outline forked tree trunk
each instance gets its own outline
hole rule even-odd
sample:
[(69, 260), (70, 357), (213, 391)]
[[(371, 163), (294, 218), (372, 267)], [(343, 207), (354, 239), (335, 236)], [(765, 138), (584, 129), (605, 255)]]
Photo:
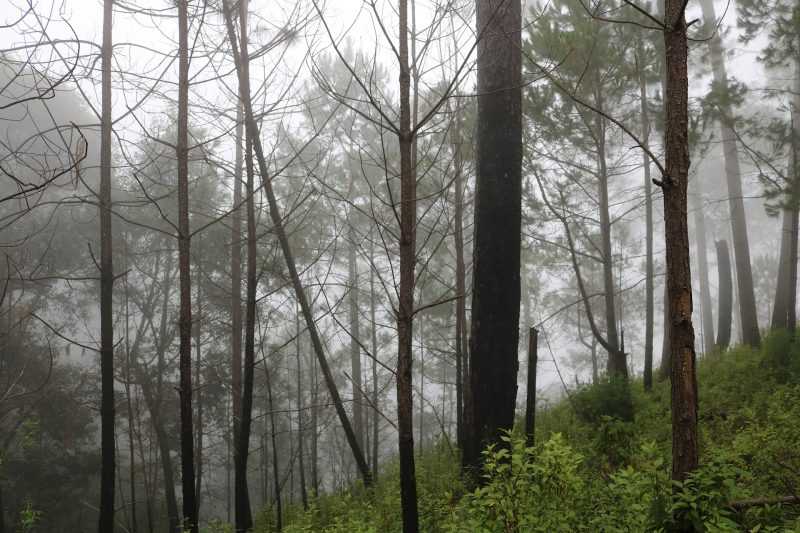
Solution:
[[(748, 238), (746, 217), (743, 200), (741, 172), (738, 157), (736, 135), (732, 128), (733, 114), (729, 102), (723, 99), (720, 105), (722, 116), (720, 123), (720, 131), (723, 148), (730, 209), (734, 251), (743, 342), (751, 346), (758, 346), (760, 342)], [(709, 44), (714, 81), (723, 91), (728, 92), (728, 81), (720, 32), (714, 31), (710, 37)], [(701, 5), (706, 25), (713, 28), (717, 22), (714, 10), (713, 0), (702, 0)]]
[(99, 208), (101, 252), (100, 277), (100, 305), (101, 339), (100, 359), (101, 373), (101, 464), (100, 507), (98, 523), (99, 533), (111, 532), (114, 527), (115, 481), (115, 426), (113, 311), (113, 282), (114, 284), (111, 209), (111, 130), (112, 126), (111, 75), (112, 49), (112, 16), (113, 4), (112, 0), (104, 0), (102, 59), (101, 163)]
[(692, 298), (687, 209), (687, 192), (689, 165), (688, 128), (688, 42), (683, 0), (665, 0), (665, 28), (664, 32), (666, 76), (665, 115), (665, 148), (666, 162), (663, 183), (667, 279), (670, 320), (671, 391), (672, 429), (672, 479), (682, 481), (698, 466), (697, 399), (695, 336), (692, 321)]
[(473, 471), (481, 467), (481, 450), (490, 443), (501, 443), (502, 432), (513, 427), (517, 388), (520, 286), (522, 122), (521, 112), (521, 3), (501, 0), (477, 0), (476, 22), (480, 39), (477, 49), (477, 81), (478, 103), (472, 309), (470, 351), (470, 401), (468, 431), (463, 457), (464, 466)]
[(728, 246), (726, 241), (722, 240), (715, 243), (717, 259), (719, 281), (718, 282), (718, 304), (719, 308), (718, 317), (718, 323), (716, 345), (717, 349), (722, 350), (726, 349), (729, 345), (731, 339), (733, 286), (731, 266)]

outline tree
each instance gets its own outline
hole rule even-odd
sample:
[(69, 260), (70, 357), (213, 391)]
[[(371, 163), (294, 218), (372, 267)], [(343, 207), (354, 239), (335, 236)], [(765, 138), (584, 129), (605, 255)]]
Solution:
[(101, 168), (100, 187), (100, 229), (101, 251), (100, 279), (101, 299), (100, 305), (101, 329), (101, 448), (102, 452), (100, 498), (100, 508), (98, 529), (100, 533), (114, 531), (115, 482), (115, 406), (114, 387), (113, 286), (114, 282), (111, 214), (111, 138), (112, 132), (111, 105), (112, 20), (113, 10), (113, 0), (104, 0), (103, 20), (102, 70)]
[[(738, 291), (738, 298), (740, 310), (743, 343), (757, 347), (760, 343), (760, 333), (758, 327), (753, 280), (750, 258), (750, 249), (747, 231), (747, 224), (743, 200), (741, 173), (738, 156), (736, 135), (733, 129), (733, 116), (729, 97), (730, 91), (721, 39), (718, 32), (714, 31), (709, 41), (709, 45), (715, 89), (725, 95), (720, 101), (720, 128), (725, 164), (725, 169), (728, 191)], [(716, 27), (716, 17), (712, 0), (702, 0), (701, 5), (707, 27)]]
[[(686, 2), (679, 0), (665, 0), (664, 31), (666, 84), (665, 103), (665, 162), (663, 179), (660, 181), (664, 197), (665, 240), (666, 250), (667, 290), (670, 324), (672, 439), (672, 479), (682, 481), (698, 466), (697, 397), (695, 338), (692, 320), (692, 299), (687, 212), (687, 194), (689, 167), (688, 122), (688, 44), (685, 14)], [(687, 531), (694, 530), (688, 525)]]
[(481, 452), (486, 445), (499, 442), (503, 432), (513, 426), (517, 387), (520, 283), (522, 127), (521, 110), (521, 7), (519, 2), (476, 1), (476, 21), (479, 38), (477, 53), (477, 83), (478, 101), (472, 309), (470, 345), (470, 409), (467, 415), (467, 435), (462, 461), (467, 468), (475, 469), (481, 466)]
[(195, 471), (192, 396), (192, 362), (191, 357), (192, 323), (191, 292), (189, 208), (188, 143), (189, 50), (188, 45), (188, 0), (177, 0), (178, 16), (178, 68), (179, 72), (178, 85), (178, 110), (176, 151), (178, 190), (178, 229), (179, 295), (180, 299), (179, 320), (180, 419), (182, 506), (182, 527), (193, 533), (199, 533), (198, 514), (195, 490)]

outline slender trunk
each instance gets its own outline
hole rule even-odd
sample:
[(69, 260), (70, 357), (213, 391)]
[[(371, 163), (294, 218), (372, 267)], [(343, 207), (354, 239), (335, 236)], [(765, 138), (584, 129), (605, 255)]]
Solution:
[(275, 408), (273, 399), (271, 379), (271, 375), (266, 359), (264, 364), (267, 392), (270, 426), (273, 469), (273, 482), (276, 511), (276, 527), (277, 531), (282, 531), (282, 503), (280, 477), (277, 446), (277, 433), (275, 415)]
[(718, 315), (718, 324), (716, 344), (717, 349), (724, 350), (729, 346), (731, 337), (733, 285), (730, 258), (727, 242), (723, 240), (715, 242), (716, 250), (719, 280), (718, 285), (719, 294), (718, 299), (719, 310)]
[(370, 309), (371, 331), (372, 365), (371, 363), (372, 377), (372, 403), (373, 407), (372, 414), (372, 473), (377, 479), (378, 471), (379, 437), (379, 426), (380, 418), (378, 408), (378, 390), (379, 392), (377, 365), (378, 355), (377, 329), (376, 316), (375, 270), (376, 268), (374, 261), (374, 241), (372, 237), (372, 227), (370, 230)]
[(796, 325), (796, 301), (797, 279), (798, 241), (798, 217), (800, 210), (798, 203), (800, 176), (800, 164), (798, 160), (798, 145), (800, 141), (800, 92), (800, 58), (795, 63), (795, 72), (793, 108), (791, 112), (792, 134), (789, 169), (789, 177), (788, 192), (786, 200), (787, 204), (782, 211), (782, 225), (779, 266), (775, 300), (772, 318), (772, 328), (782, 328), (794, 332)]
[(702, 198), (702, 185), (699, 180), (696, 185), (697, 190), (693, 196), (692, 208), (694, 212), (694, 225), (696, 240), (696, 255), (698, 259), (698, 270), (702, 324), (704, 353), (711, 353), (714, 347), (714, 331), (712, 305), (709, 284), (705, 219)]
[[(246, 289), (244, 334), (245, 338), (242, 389), (237, 413), (239, 417), (235, 420), (234, 427), (238, 430), (235, 437), (234, 458), (234, 499), (236, 532), (248, 532), (253, 525), (247, 478), (247, 469), (252, 416), (253, 394), (253, 378), (255, 354), (256, 286), (256, 241), (252, 136), (249, 130), (245, 132), (245, 149), (244, 158), (246, 177), (245, 189), (246, 193)], [(245, 0), (239, 3), (240, 41), (242, 75), (239, 87), (240, 97), (249, 96), (249, 70), (247, 9), (249, 3)]]
[[(613, 260), (611, 238), (611, 225), (609, 208), (608, 185), (608, 174), (606, 156), (606, 128), (605, 119), (598, 114), (596, 128), (598, 159), (598, 176), (601, 241), (606, 328), (607, 332), (606, 339), (610, 348), (608, 352), (607, 369), (609, 375), (627, 377), (626, 355), (619, 348), (619, 340), (615, 301), (615, 290), (613, 270)], [(599, 95), (595, 97), (599, 107), (603, 108), (602, 99)]]
[(463, 202), (464, 198), (462, 142), (460, 126), (460, 108), (457, 108), (452, 129), (455, 198), (454, 217), (454, 235), (456, 259), (456, 329), (455, 333), (456, 383), (456, 429), (458, 448), (464, 450), (464, 373), (463, 362), (468, 352), (463, 341), (466, 330), (466, 298), (463, 229)]
[(359, 305), (358, 296), (359, 287), (357, 258), (356, 254), (357, 242), (357, 236), (354, 225), (356, 220), (350, 220), (348, 256), (349, 286), (350, 357), (351, 361), (351, 373), (353, 408), (353, 427), (359, 447), (364, 451), (364, 434), (363, 395), (361, 363)]
[[(231, 416), (230, 435), (228, 441), (228, 447), (233, 449), (234, 456), (239, 448), (239, 440), (241, 416), (242, 339), (242, 273), (241, 269), (242, 237), (242, 225), (240, 205), (242, 201), (242, 186), (244, 169), (243, 154), (243, 119), (240, 104), (237, 109), (235, 167), (233, 182), (233, 200), (234, 210), (232, 215), (231, 256), (231, 276), (232, 280), (231, 299), (231, 321), (232, 325), (231, 336)], [(230, 497), (226, 503), (230, 507)], [(234, 477), (236, 474), (234, 465)], [(234, 494), (236, 489), (234, 483)]]
[(413, 389), (412, 385), (413, 343), (413, 319), (416, 242), (416, 169), (412, 166), (413, 136), (411, 128), (410, 91), (410, 78), (408, 48), (408, 0), (399, 0), (400, 121), (399, 142), (400, 154), (400, 280), (397, 322), (398, 332), (398, 355), (396, 375), (401, 502), (404, 533), (415, 533), (419, 531), (419, 524), (413, 436)]
[(179, 312), (180, 427), (183, 515), (182, 521), (183, 527), (193, 533), (198, 533), (199, 529), (195, 488), (193, 412), (192, 407), (192, 375), (191, 344), (192, 328), (189, 213), (188, 202), (188, 95), (189, 83), (188, 22), (188, 0), (177, 0), (179, 32), (179, 43), (178, 118), (176, 155), (178, 171), (178, 230), (180, 305)]
[(328, 363), (310, 306), (298, 273), (292, 250), (283, 223), (283, 219), (275, 196), (264, 153), (253, 111), (249, 93), (249, 83), (242, 68), (242, 63), (238, 49), (232, 18), (227, 0), (223, 0), (223, 9), (229, 41), (234, 50), (234, 56), (241, 87), (245, 87), (241, 97), (245, 110), (246, 130), (250, 138), (257, 160), (264, 190), (266, 194), (270, 216), (274, 231), (277, 236), (295, 294), (300, 304), (313, 347), (339, 419), (361, 475), (366, 485), (370, 485), (372, 481), (371, 475), (362, 450), (359, 446)]
[[(126, 379), (125, 386), (128, 423), (129, 465), (129, 488), (131, 496), (131, 512), (130, 529), (131, 533), (138, 533), (137, 514), (136, 482), (135, 469), (136, 466), (135, 461), (134, 411), (131, 390), (131, 386), (133, 378), (132, 371), (132, 360), (129, 339), (130, 339), (129, 322), (129, 287), (126, 279), (124, 283), (125, 313), (125, 344), (126, 366)], [(126, 271), (128, 268), (128, 259), (127, 238), (124, 242), (125, 264)]]
[(111, 209), (111, 130), (112, 126), (111, 75), (112, 47), (112, 16), (113, 4), (112, 0), (104, 0), (102, 59), (101, 173), (100, 184), (100, 239), (101, 243), (100, 290), (101, 347), (100, 354), (101, 378), (101, 468), (100, 503), (98, 529), (100, 533), (111, 532), (114, 527), (115, 483), (115, 468), (116, 462), (114, 441), (115, 431), (113, 309), (113, 282), (114, 284)]
[[(645, 391), (652, 390), (653, 374), (653, 341), (654, 319), (654, 266), (653, 243), (653, 214), (651, 164), (648, 154), (643, 153), (644, 186), (645, 198), (645, 216), (646, 220), (645, 231), (646, 248), (645, 285), (646, 307), (645, 326), (643, 383)], [(647, 84), (643, 62), (644, 52), (641, 37), (637, 44), (636, 64), (637, 68), (640, 94), (640, 102), (642, 129), (642, 141), (645, 147), (649, 148), (649, 140), (651, 127), (649, 111)]]
[(689, 165), (688, 128), (688, 42), (683, 0), (666, 0), (664, 38), (666, 59), (665, 134), (666, 173), (663, 184), (667, 278), (670, 320), (672, 439), (672, 479), (681, 481), (698, 466), (697, 397), (695, 338), (692, 322), (692, 297), (687, 214), (687, 192)]
[[(720, 104), (722, 117), (720, 124), (721, 139), (723, 148), (730, 209), (739, 303), (742, 326), (742, 339), (744, 343), (753, 346), (758, 346), (760, 342), (750, 256), (746, 217), (743, 198), (741, 174), (738, 157), (736, 135), (732, 128), (733, 115), (730, 105), (725, 99)], [(715, 84), (724, 92), (728, 92), (728, 84), (724, 54), (720, 33), (714, 30), (709, 42), (710, 53)], [(716, 25), (717, 21), (712, 0), (702, 0), (701, 5), (706, 25), (712, 27)]]
[(470, 350), (470, 382), (466, 445), (463, 456), (464, 467), (474, 470), (481, 466), (481, 452), (488, 443), (501, 443), (502, 432), (513, 428), (517, 387), (520, 294), (521, 184), (522, 140), (521, 102), (521, 3), (498, 0), (476, 1), (476, 22), (481, 37), (477, 49), (477, 84), (478, 100), (472, 306)]
[(297, 373), (296, 377), (297, 395), (297, 410), (298, 414), (297, 431), (298, 461), (300, 487), (301, 499), (304, 509), (308, 510), (308, 497), (305, 476), (304, 453), (304, 439), (305, 435), (304, 428), (303, 415), (304, 411), (302, 387), (302, 369), (300, 344), (301, 336), (299, 317), (299, 312), (296, 311), (295, 316), (296, 337), (295, 340)]
[(200, 281), (200, 270), (198, 267), (197, 272), (197, 308), (196, 319), (193, 325), (195, 336), (195, 351), (196, 355), (195, 366), (197, 395), (196, 400), (197, 409), (196, 426), (196, 475), (195, 492), (197, 500), (198, 510), (201, 504), (201, 496), (203, 469), (203, 402), (201, 368), (202, 350), (201, 337), (202, 303), (202, 284)]
[(419, 411), (418, 430), (419, 440), (418, 447), (420, 455), (423, 451), (424, 421), (424, 405), (425, 401), (424, 397), (425, 375), (425, 361), (424, 340), (424, 336), (423, 332), (424, 328), (424, 321), (418, 321), (419, 327), (419, 345), (420, 379), (419, 388), (420, 392), (419, 397)]
[(526, 399), (525, 424), (525, 430), (527, 446), (532, 447), (535, 441), (536, 391), (538, 352), (538, 332), (535, 327), (531, 327), (529, 331), (528, 358), (527, 390)]

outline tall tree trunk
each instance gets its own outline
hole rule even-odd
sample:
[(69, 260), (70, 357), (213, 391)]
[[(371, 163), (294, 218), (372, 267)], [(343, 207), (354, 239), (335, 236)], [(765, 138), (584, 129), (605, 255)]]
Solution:
[[(758, 346), (760, 342), (750, 256), (746, 217), (743, 200), (742, 183), (737, 148), (736, 135), (732, 128), (733, 114), (729, 103), (724, 100), (720, 103), (722, 118), (720, 124), (721, 142), (722, 140), (731, 217), (731, 222), (738, 289), (738, 297), (742, 326), (742, 339), (744, 343), (753, 346)], [(714, 82), (723, 92), (728, 93), (728, 81), (720, 32), (714, 31), (710, 39), (709, 44)], [(707, 27), (714, 27), (717, 22), (714, 10), (713, 0), (701, 0), (701, 6)]]
[(529, 334), (528, 357), (527, 389), (526, 398), (525, 423), (525, 430), (527, 446), (533, 446), (535, 442), (535, 425), (536, 403), (536, 391), (538, 352), (538, 330), (534, 327), (530, 327)]
[[(596, 118), (596, 129), (598, 161), (598, 183), (602, 258), (605, 313), (607, 335), (606, 339), (609, 346), (607, 365), (608, 376), (618, 376), (627, 378), (628, 373), (625, 353), (619, 349), (619, 337), (617, 327), (613, 265), (610, 212), (608, 192), (608, 174), (606, 156), (606, 126), (605, 119), (598, 114)], [(595, 99), (599, 108), (603, 107), (602, 95), (597, 94)]]
[(456, 310), (455, 347), (456, 369), (456, 428), (458, 448), (463, 450), (465, 444), (464, 435), (464, 373), (463, 362), (468, 353), (468, 348), (463, 341), (466, 337), (466, 295), (463, 226), (463, 210), (464, 196), (462, 142), (460, 124), (460, 104), (456, 110), (452, 128), (452, 134), (455, 196), (454, 201), (454, 235), (456, 259), (456, 299), (455, 304)]
[(797, 263), (798, 259), (798, 221), (800, 212), (798, 204), (800, 177), (800, 164), (798, 160), (798, 146), (800, 142), (800, 59), (796, 59), (795, 72), (793, 106), (791, 113), (792, 133), (791, 150), (790, 154), (788, 194), (785, 200), (787, 204), (782, 211), (782, 224), (779, 267), (771, 328), (782, 328), (794, 332), (796, 324)]
[(719, 293), (718, 298), (719, 311), (718, 314), (718, 325), (716, 345), (719, 350), (724, 350), (729, 346), (731, 338), (733, 285), (730, 258), (727, 242), (723, 240), (715, 242), (719, 277), (718, 286)]
[(115, 480), (115, 467), (116, 463), (114, 438), (115, 433), (113, 309), (113, 286), (114, 280), (111, 211), (111, 130), (112, 126), (111, 75), (112, 49), (112, 18), (113, 4), (112, 0), (104, 0), (102, 59), (102, 93), (100, 207), (99, 211), (101, 251), (100, 278), (100, 294), (101, 347), (100, 354), (101, 378), (101, 466), (100, 507), (98, 525), (98, 531), (102, 533), (114, 531)]
[(419, 440), (418, 447), (420, 455), (423, 451), (424, 425), (424, 408), (425, 400), (424, 396), (425, 376), (425, 361), (424, 340), (424, 336), (423, 332), (424, 328), (424, 321), (418, 321), (419, 329), (419, 359), (420, 363), (419, 404), (419, 411), (418, 430)]
[(468, 431), (463, 457), (464, 466), (473, 470), (481, 467), (481, 451), (487, 444), (500, 442), (502, 432), (513, 427), (517, 387), (520, 286), (522, 121), (521, 112), (521, 3), (498, 0), (478, 0), (476, 4), (476, 21), (480, 39), (477, 49), (477, 85), (478, 99), (476, 181), (474, 231), (472, 311), (470, 349), (470, 401)]
[(270, 217), (281, 248), (296, 297), (299, 302), (310, 336), (313, 349), (317, 358), (334, 406), (360, 473), (366, 485), (371, 485), (372, 479), (363, 451), (358, 445), (351, 423), (348, 417), (332, 373), (329, 367), (308, 299), (299, 276), (291, 247), (284, 227), (283, 220), (274, 192), (256, 122), (249, 93), (249, 83), (242, 68), (242, 63), (236, 40), (234, 27), (228, 1), (223, 0), (223, 9), (229, 41), (233, 49), (240, 86), (246, 87), (247, 91), (242, 91), (242, 103), (245, 109), (246, 131), (251, 140), (258, 164), (262, 183), (267, 199)]
[(714, 348), (714, 331), (712, 305), (709, 283), (706, 235), (704, 208), (702, 200), (702, 183), (698, 180), (696, 184), (696, 190), (693, 196), (692, 208), (694, 212), (694, 225), (696, 240), (696, 255), (698, 259), (698, 269), (703, 337), (704, 352), (707, 354), (712, 352)]
[(297, 373), (296, 374), (298, 424), (297, 431), (298, 461), (299, 476), (301, 499), (304, 510), (308, 510), (308, 498), (305, 475), (304, 454), (304, 440), (305, 436), (304, 425), (304, 413), (302, 379), (302, 369), (300, 343), (301, 339), (301, 335), (299, 317), (299, 312), (296, 310), (295, 317), (296, 336), (295, 340)]
[(203, 403), (201, 367), (202, 357), (201, 327), (202, 315), (202, 293), (201, 270), (197, 267), (197, 299), (196, 303), (197, 307), (196, 319), (193, 325), (195, 337), (195, 351), (196, 355), (195, 364), (195, 372), (196, 376), (195, 383), (197, 390), (196, 404), (197, 408), (196, 427), (196, 453), (195, 457), (196, 463), (196, 476), (195, 491), (197, 502), (198, 510), (201, 504), (201, 495), (203, 472)]
[(378, 477), (379, 432), (380, 414), (378, 408), (378, 393), (379, 389), (377, 368), (378, 354), (376, 311), (375, 276), (374, 249), (374, 242), (372, 234), (372, 228), (370, 228), (370, 309), (372, 362), (371, 366), (372, 374), (372, 466), (373, 476)]
[(664, 37), (666, 73), (665, 118), (665, 147), (666, 163), (663, 181), (666, 257), (670, 323), (672, 437), (672, 479), (684, 480), (698, 465), (697, 414), (697, 396), (695, 338), (692, 322), (692, 298), (687, 209), (687, 192), (689, 167), (688, 126), (688, 44), (684, 0), (666, 0)]
[[(643, 388), (647, 391), (652, 390), (653, 376), (653, 341), (654, 319), (654, 266), (653, 243), (653, 214), (651, 164), (648, 154), (643, 153), (644, 186), (645, 198), (645, 217), (646, 221), (645, 230), (646, 250), (645, 285), (646, 307), (645, 326)], [(636, 62), (640, 94), (640, 102), (642, 129), (642, 141), (645, 147), (649, 149), (649, 142), (651, 126), (649, 112), (649, 106), (647, 90), (647, 82), (643, 62), (644, 54), (643, 44), (640, 36), (637, 46)]]
[(178, 236), (180, 303), (179, 311), (180, 423), (181, 459), (183, 505), (183, 527), (193, 533), (199, 533), (198, 512), (195, 491), (194, 444), (192, 401), (192, 372), (191, 349), (192, 324), (190, 262), (190, 240), (188, 194), (188, 100), (189, 78), (188, 27), (188, 0), (177, 0), (179, 32), (178, 59), (179, 63), (178, 98), (178, 117), (176, 155), (178, 172)]
[(364, 451), (364, 436), (363, 393), (361, 363), (359, 304), (358, 295), (359, 287), (357, 257), (356, 253), (357, 243), (357, 236), (354, 225), (356, 220), (349, 220), (349, 245), (348, 250), (349, 292), (350, 352), (353, 407), (353, 427), (359, 447)]
[[(231, 246), (231, 276), (232, 280), (231, 299), (231, 394), (232, 418), (231, 431), (228, 446), (233, 441), (232, 449), (234, 456), (238, 454), (241, 416), (242, 339), (242, 282), (241, 259), (242, 225), (240, 205), (242, 201), (242, 185), (244, 169), (243, 154), (243, 119), (240, 104), (237, 109), (236, 142), (233, 203)], [(234, 500), (237, 489), (234, 481)], [(242, 4), (247, 4), (247, 0), (242, 0)], [(234, 466), (234, 476), (236, 476), (236, 466)]]
[[(126, 367), (125, 387), (128, 424), (129, 464), (129, 487), (131, 499), (130, 533), (138, 533), (135, 464), (135, 452), (134, 411), (131, 391), (133, 380), (132, 369), (133, 363), (131, 355), (129, 321), (130, 316), (129, 307), (129, 287), (126, 279), (124, 282), (125, 316), (125, 345)], [(126, 272), (128, 268), (128, 254), (127, 237), (124, 241), (125, 266)]]
[(404, 533), (415, 533), (419, 531), (419, 524), (413, 436), (413, 395), (412, 378), (413, 350), (413, 319), (416, 243), (416, 171), (412, 161), (413, 137), (411, 126), (410, 93), (410, 76), (408, 50), (408, 0), (399, 0), (400, 123), (399, 138), (400, 160), (400, 280), (397, 322), (398, 332), (398, 355), (396, 376), (401, 502)]
[(265, 378), (267, 389), (267, 394), (270, 425), (270, 436), (272, 452), (273, 470), (273, 482), (276, 511), (276, 530), (281, 532), (282, 528), (283, 511), (282, 506), (282, 496), (279, 467), (277, 445), (277, 432), (275, 416), (275, 407), (273, 399), (271, 373), (267, 362), (265, 358), (264, 362)]

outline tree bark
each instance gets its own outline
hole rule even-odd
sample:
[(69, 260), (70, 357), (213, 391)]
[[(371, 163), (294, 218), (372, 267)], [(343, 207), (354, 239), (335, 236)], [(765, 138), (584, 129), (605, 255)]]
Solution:
[(98, 531), (102, 533), (114, 531), (115, 480), (115, 426), (113, 311), (113, 285), (114, 281), (111, 210), (111, 130), (112, 126), (111, 75), (112, 49), (112, 20), (113, 4), (112, 0), (104, 0), (102, 59), (101, 171), (100, 175), (100, 239), (101, 243), (100, 292), (101, 348), (100, 352), (101, 380), (101, 466), (100, 505)]
[(354, 225), (355, 220), (349, 220), (349, 232), (348, 263), (350, 291), (349, 296), (350, 346), (352, 391), (353, 405), (353, 427), (359, 447), (364, 451), (364, 434), (363, 395), (361, 363), (359, 305), (358, 294), (358, 269), (356, 252), (357, 244), (357, 236)]
[(416, 237), (416, 170), (412, 162), (413, 138), (411, 127), (409, 55), (408, 50), (408, 0), (399, 0), (400, 125), (399, 136), (400, 166), (400, 283), (398, 293), (397, 325), (398, 329), (398, 357), (396, 374), (401, 503), (404, 533), (415, 533), (419, 531), (419, 524), (413, 436), (413, 390), (412, 386), (414, 289), (415, 281)]
[(301, 498), (304, 510), (308, 510), (308, 498), (305, 475), (304, 454), (304, 439), (305, 435), (303, 417), (304, 409), (302, 387), (302, 369), (300, 343), (301, 339), (301, 335), (299, 319), (299, 312), (295, 312), (295, 319), (296, 334), (295, 341), (297, 373), (296, 377), (297, 395), (298, 429), (297, 427), (298, 463)]
[(702, 185), (699, 180), (696, 185), (696, 190), (693, 196), (692, 208), (694, 212), (694, 221), (696, 253), (697, 258), (702, 322), (703, 328), (703, 341), (704, 351), (707, 355), (713, 351), (715, 344), (712, 305), (709, 285), (705, 218), (703, 210), (702, 193)]
[(672, 479), (682, 480), (698, 466), (697, 414), (697, 396), (695, 338), (692, 320), (692, 297), (687, 214), (687, 191), (689, 166), (688, 127), (688, 52), (687, 29), (684, 12), (686, 3), (682, 0), (665, 0), (665, 27), (664, 34), (666, 74), (665, 122), (665, 147), (666, 161), (663, 181), (666, 257), (670, 323), (672, 436)]
[(179, 64), (177, 141), (176, 150), (178, 186), (178, 235), (180, 303), (179, 311), (180, 423), (181, 459), (183, 507), (182, 526), (192, 533), (198, 533), (199, 529), (195, 489), (193, 412), (192, 411), (192, 372), (191, 349), (192, 323), (190, 258), (190, 240), (188, 194), (188, 93), (189, 85), (188, 22), (188, 0), (177, 0), (179, 29), (178, 34), (179, 39), (178, 56)]
[[(741, 174), (738, 157), (736, 135), (732, 128), (733, 114), (729, 104), (724, 99), (721, 104), (721, 112), (720, 131), (725, 163), (725, 171), (728, 190), (734, 253), (735, 259), (743, 342), (751, 346), (758, 346), (760, 342), (750, 256), (745, 209), (744, 210)], [(728, 93), (728, 82), (721, 38), (719, 31), (714, 31), (709, 41), (709, 45), (714, 82), (722, 92)], [(717, 23), (712, 0), (702, 0), (701, 5), (705, 22), (708, 27), (714, 27)]]
[[(649, 392), (652, 388), (653, 378), (653, 341), (654, 319), (654, 282), (653, 223), (652, 180), (651, 174), (650, 159), (647, 154), (643, 153), (644, 188), (645, 196), (645, 238), (646, 244), (645, 259), (646, 263), (645, 270), (645, 296), (646, 300), (643, 383), (644, 389)], [(649, 149), (649, 140), (651, 128), (645, 71), (642, 63), (644, 54), (641, 36), (637, 43), (636, 62), (640, 94), (640, 102), (642, 129), (642, 141), (645, 147)]]
[[(240, 437), (241, 407), (242, 346), (242, 272), (241, 268), (242, 238), (242, 225), (240, 205), (242, 201), (242, 185), (244, 169), (243, 154), (243, 119), (240, 104), (237, 109), (235, 166), (233, 202), (231, 246), (231, 276), (232, 280), (231, 301), (231, 378), (232, 414), (231, 435), (233, 443), (233, 454), (238, 453)], [(236, 485), (234, 481), (234, 501), (236, 498)], [(234, 476), (236, 476), (236, 468), (234, 464)], [(243, 4), (247, 4), (246, 0), (242, 0)], [(234, 502), (234, 509), (238, 508)]]
[(719, 350), (723, 350), (729, 347), (731, 336), (733, 288), (731, 266), (729, 252), (727, 242), (723, 240), (715, 242), (719, 277), (718, 286), (719, 293), (718, 298), (719, 311), (718, 314), (718, 324), (716, 346)]
[(370, 228), (370, 309), (371, 331), (372, 365), (371, 363), (372, 377), (372, 469), (373, 476), (377, 477), (378, 473), (379, 433), (380, 414), (378, 410), (378, 390), (379, 392), (377, 365), (378, 357), (375, 284), (374, 241), (372, 237), (372, 228)]
[(456, 319), (455, 338), (456, 380), (456, 430), (458, 447), (463, 450), (465, 444), (464, 431), (464, 373), (463, 362), (468, 353), (468, 348), (463, 341), (466, 336), (466, 296), (463, 227), (463, 203), (464, 199), (462, 142), (460, 126), (460, 108), (457, 108), (452, 127), (452, 134), (455, 196), (454, 201), (454, 235), (456, 259)]
[(281, 532), (283, 515), (282, 508), (282, 495), (279, 469), (277, 445), (277, 433), (275, 415), (275, 407), (273, 401), (271, 375), (266, 358), (264, 364), (267, 392), (270, 426), (273, 467), (273, 473), (274, 493), (276, 509), (276, 530)]
[[(274, 192), (252, 107), (252, 103), (249, 94), (243, 94), (241, 98), (245, 111), (246, 130), (251, 140), (261, 176), (263, 188), (266, 194), (270, 217), (281, 248), (296, 297), (300, 304), (314, 351), (345, 435), (365, 485), (371, 485), (372, 478), (362, 450), (359, 446), (328, 363), (310, 306), (297, 270), (292, 250), (283, 223), (283, 219)], [(236, 40), (232, 17), (227, 0), (223, 0), (223, 10), (229, 42), (233, 49), (240, 86), (248, 86), (241, 64), (241, 59)]]
[(513, 427), (517, 387), (520, 284), (522, 120), (521, 114), (521, 3), (498, 0), (476, 1), (476, 17), (478, 32), (481, 36), (477, 49), (478, 116), (473, 266), (472, 317), (470, 347), (470, 401), (468, 431), (463, 457), (464, 466), (473, 471), (481, 466), (481, 451), (489, 443), (499, 443), (503, 431)]
[(792, 332), (796, 329), (796, 302), (797, 280), (798, 242), (798, 226), (800, 211), (798, 204), (798, 185), (800, 181), (800, 163), (798, 159), (798, 146), (800, 142), (800, 58), (795, 62), (795, 72), (793, 106), (791, 114), (792, 120), (792, 135), (789, 170), (790, 171), (787, 204), (782, 211), (782, 225), (779, 266), (774, 306), (771, 325), (773, 329), (782, 328)]
[(538, 352), (538, 330), (532, 326), (529, 331), (528, 360), (527, 389), (526, 400), (525, 423), (525, 430), (527, 446), (532, 447), (535, 441), (536, 391)]

